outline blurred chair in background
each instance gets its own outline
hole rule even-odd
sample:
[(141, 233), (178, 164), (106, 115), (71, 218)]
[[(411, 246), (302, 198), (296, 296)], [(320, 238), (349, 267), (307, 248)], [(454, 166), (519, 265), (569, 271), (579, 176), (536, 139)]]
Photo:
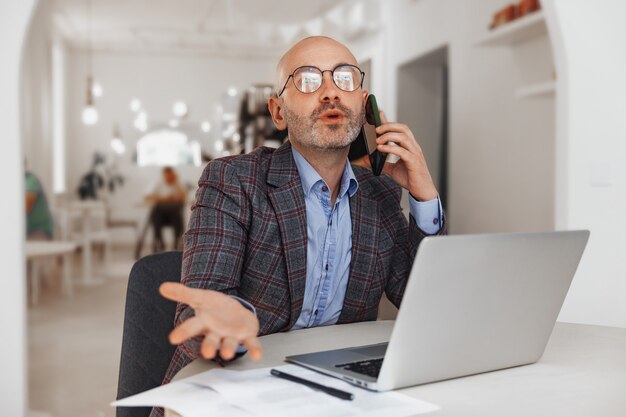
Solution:
[(66, 232), (68, 239), (80, 243), (81, 248), (83, 284), (87, 285), (96, 283), (92, 261), (92, 250), (94, 245), (100, 248), (102, 253), (101, 266), (102, 271), (106, 275), (108, 266), (110, 261), (111, 245), (111, 235), (107, 226), (107, 209), (106, 205), (103, 201), (95, 200), (78, 200), (67, 203), (67, 230)]

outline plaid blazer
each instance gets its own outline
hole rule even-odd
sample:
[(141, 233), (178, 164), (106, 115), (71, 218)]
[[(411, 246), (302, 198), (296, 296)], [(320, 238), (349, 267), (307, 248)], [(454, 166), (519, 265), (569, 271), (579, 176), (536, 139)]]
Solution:
[[(277, 149), (259, 148), (249, 154), (213, 160), (206, 167), (201, 177), (184, 243), (182, 283), (191, 287), (216, 290), (240, 297), (255, 306), (260, 325), (260, 335), (289, 330), (296, 323), (302, 307), (306, 280), (307, 232), (304, 194), (289, 142)], [(359, 184), (358, 190), (350, 200), (352, 228), (352, 249), (349, 279), (342, 311), (338, 323), (376, 320), (378, 305), (384, 291), (395, 305), (399, 307), (418, 244), (425, 235), (417, 226), (412, 216), (408, 222), (400, 207), (401, 188), (386, 176), (374, 177), (368, 169), (355, 166), (354, 171)], [(168, 382), (186, 364), (198, 356), (199, 342), (197, 337), (178, 347), (171, 362), (164, 381)], [(176, 325), (193, 315), (193, 309), (179, 303), (175, 319)], [(446, 232), (444, 223), (440, 235)]]

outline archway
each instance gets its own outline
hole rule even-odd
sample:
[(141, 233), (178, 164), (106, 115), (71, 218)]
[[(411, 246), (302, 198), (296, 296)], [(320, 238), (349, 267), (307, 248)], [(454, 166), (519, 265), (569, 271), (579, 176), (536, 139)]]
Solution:
[(5, 415), (22, 416), (26, 414), (27, 406), (26, 355), (26, 316), (25, 303), (24, 266), (23, 193), (22, 181), (16, 180), (23, 178), (23, 160), (19, 118), (21, 60), (23, 52), (23, 46), (36, 0), (24, 0), (17, 2), (5, 3), (0, 20), (0, 51), (6, 64), (0, 67), (0, 110), (3, 116), (4, 140), (4, 148), (0, 155), (0, 173), (5, 178), (4, 187), (5, 204), (0, 205), (0, 227), (4, 239), (2, 247), (3, 283), (3, 300), (0, 304), (0, 318), (4, 335), (1, 359), (3, 371), (0, 375), (0, 401)]

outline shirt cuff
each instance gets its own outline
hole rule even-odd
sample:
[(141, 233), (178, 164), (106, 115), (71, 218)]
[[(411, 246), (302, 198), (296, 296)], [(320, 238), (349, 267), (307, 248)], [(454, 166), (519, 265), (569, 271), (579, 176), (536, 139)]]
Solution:
[[(248, 302), (244, 300), (239, 297), (232, 295), (229, 296), (242, 304), (242, 306), (251, 311), (256, 315), (256, 310), (254, 306)], [(237, 355), (238, 354), (242, 354), (247, 352), (247, 348), (243, 345), (239, 344), (236, 350)]]
[(423, 202), (418, 201), (409, 193), (410, 212), (415, 220), (418, 227), (427, 234), (432, 235), (436, 234), (441, 230), (442, 224), (442, 220), (441, 215), (442, 211), (441, 202), (439, 198)]
[(237, 296), (231, 295), (229, 296), (242, 304), (242, 306), (254, 313), (256, 316), (256, 310), (254, 306), (248, 302)]

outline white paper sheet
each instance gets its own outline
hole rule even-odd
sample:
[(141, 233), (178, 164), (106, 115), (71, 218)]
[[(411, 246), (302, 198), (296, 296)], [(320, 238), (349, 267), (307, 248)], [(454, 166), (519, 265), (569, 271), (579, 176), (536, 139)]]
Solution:
[(358, 388), (338, 379), (326, 376), (296, 365), (287, 365), (274, 368), (328, 386), (353, 393), (355, 397), (353, 401), (342, 400), (319, 391), (314, 390), (303, 385), (272, 376), (269, 368), (265, 368), (247, 371), (233, 371), (222, 369), (214, 369), (168, 385), (112, 403), (116, 406), (160, 406), (172, 409), (184, 417), (222, 416), (231, 417), (255, 416), (262, 417), (344, 417), (356, 416), (377, 417), (399, 417), (412, 416), (437, 410), (438, 406), (395, 392), (377, 393)]
[(161, 386), (145, 392), (113, 402), (111, 406), (146, 407), (162, 407), (170, 409), (185, 417), (211, 417), (218, 416), (241, 417), (251, 417), (252, 415), (240, 408), (234, 406), (227, 402), (222, 396), (212, 389), (200, 385), (187, 382), (183, 380)]

